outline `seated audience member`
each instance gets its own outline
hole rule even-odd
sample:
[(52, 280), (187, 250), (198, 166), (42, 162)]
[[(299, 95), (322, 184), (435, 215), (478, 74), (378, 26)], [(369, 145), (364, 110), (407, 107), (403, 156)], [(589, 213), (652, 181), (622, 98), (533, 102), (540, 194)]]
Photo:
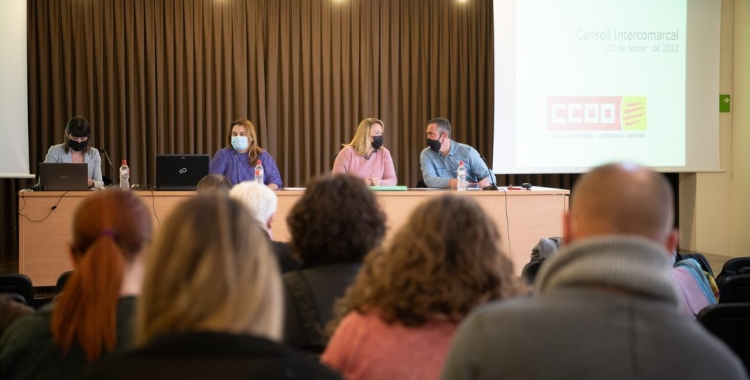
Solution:
[(99, 188), (104, 186), (101, 170), (101, 157), (97, 148), (88, 146), (91, 130), (89, 123), (84, 117), (78, 116), (68, 121), (64, 131), (65, 143), (54, 145), (49, 148), (44, 163), (86, 163), (88, 168), (88, 188), (94, 187)]
[[(695, 259), (688, 258), (675, 263), (672, 269), (672, 276), (679, 289), (680, 306), (680, 310), (683, 314), (695, 317), (705, 307), (716, 304), (718, 302), (710, 281), (712, 277), (708, 274), (704, 272), (700, 265)], [(676, 251), (672, 256), (673, 261), (675, 259)]]
[(677, 289), (672, 279), (670, 254), (677, 244), (677, 232), (673, 230), (673, 196), (669, 185), (662, 175), (637, 165), (624, 163), (601, 166), (581, 177), (571, 193), (569, 212), (564, 219), (564, 239), (566, 244), (558, 254), (546, 261), (536, 280), (533, 297), (482, 306), (470, 314), (458, 329), (444, 368), (443, 379), (747, 379), (742, 364), (728, 348), (690, 318), (680, 313)]
[(14, 321), (22, 316), (33, 313), (34, 309), (22, 302), (15, 299), (12, 294), (0, 294), (0, 337)]
[(336, 304), (336, 319), (330, 327), (337, 327), (320, 361), (343, 374), (346, 379), (438, 379), (448, 348), (458, 323), (474, 306), (490, 300), (504, 298), (515, 293), (515, 283), (511, 261), (502, 252), (500, 234), (495, 224), (474, 200), (469, 198), (445, 195), (422, 204), (417, 208), (388, 245), (367, 255), (361, 271), (353, 285), (349, 287), (344, 298)]
[(214, 174), (221, 174), (228, 178), (233, 186), (241, 182), (255, 180), (255, 171), (256, 163), (260, 160), (264, 170), (264, 184), (275, 190), (282, 188), (282, 181), (278, 168), (270, 154), (259, 146), (254, 125), (248, 119), (242, 119), (231, 122), (230, 131), (226, 141), (226, 147), (218, 150), (210, 162), (210, 172)]
[[(671, 272), (672, 277), (679, 290), (678, 296), (680, 305), (679, 310), (684, 314), (695, 317), (703, 308), (717, 303), (717, 297), (718, 289), (715, 293), (716, 286), (711, 284), (713, 277), (704, 271), (695, 259), (687, 258), (673, 264)], [(557, 254), (562, 242), (561, 238), (540, 239), (540, 242), (532, 249), (531, 262), (538, 261), (537, 271), (547, 259)], [(529, 282), (533, 283), (535, 273), (526, 270), (528, 265), (524, 269), (524, 275), (530, 275)], [(678, 257), (675, 251), (670, 256), (670, 260), (673, 261)]]
[(301, 356), (280, 344), (283, 306), (280, 276), (264, 232), (241, 203), (228, 197), (196, 196), (182, 203), (161, 226), (146, 262), (143, 291), (138, 303), (135, 323), (134, 350), (115, 357), (91, 370), (86, 379), (319, 379), (339, 379), (338, 375), (321, 365)]
[(344, 144), (334, 163), (332, 174), (347, 173), (363, 178), (368, 186), (397, 185), (397, 178), (391, 154), (383, 145), (384, 125), (382, 121), (374, 118), (367, 118), (360, 123), (352, 140), (349, 144)]
[(152, 228), (151, 215), (144, 202), (131, 192), (109, 190), (89, 195), (76, 210), (73, 220), (73, 240), (69, 247), (75, 269), (63, 291), (54, 303), (44, 307), (37, 312), (20, 318), (6, 332), (0, 341), (0, 379), (70, 379), (78, 377), (88, 365), (114, 352), (122, 351), (130, 347), (131, 319), (134, 312), (135, 298), (140, 292), (143, 266), (141, 257), (150, 239)]
[(200, 180), (197, 185), (197, 193), (200, 195), (215, 194), (224, 195), (228, 195), (229, 191), (232, 189), (232, 185), (228, 179), (228, 178), (223, 175), (219, 174), (209, 174)]
[(290, 247), (288, 243), (275, 241), (272, 240), (272, 228), (275, 214), (277, 209), (278, 201), (276, 194), (268, 187), (255, 182), (242, 182), (233, 187), (229, 193), (230, 197), (239, 201), (247, 207), (254, 219), (260, 223), (267, 233), (269, 237), (273, 251), (277, 259), (282, 274), (299, 268), (299, 261), (292, 255)]
[(441, 118), (429, 120), (426, 132), (426, 139), (428, 147), (423, 150), (420, 155), (420, 161), (423, 180), (428, 188), (446, 188), (457, 189), (456, 171), (462, 160), (466, 169), (466, 180), (470, 183), (476, 183), (481, 187), (489, 186), (493, 182), (490, 177), (495, 175), (488, 169), (486, 164), (475, 148), (468, 145), (456, 142), (451, 139), (451, 124), (447, 119)]
[(287, 344), (312, 354), (321, 354), (328, 340), (324, 332), (325, 325), (333, 318), (333, 307), (335, 299), (343, 296), (346, 289), (354, 280), (360, 268), (363, 257), (370, 251), (378, 247), (385, 233), (385, 217), (373, 192), (369, 190), (361, 179), (347, 174), (339, 174), (320, 178), (308, 185), (304, 195), (293, 207), (286, 220), (290, 230), (292, 250), (301, 262), (300, 270), (287, 273), (283, 276), (286, 305), (284, 337)]

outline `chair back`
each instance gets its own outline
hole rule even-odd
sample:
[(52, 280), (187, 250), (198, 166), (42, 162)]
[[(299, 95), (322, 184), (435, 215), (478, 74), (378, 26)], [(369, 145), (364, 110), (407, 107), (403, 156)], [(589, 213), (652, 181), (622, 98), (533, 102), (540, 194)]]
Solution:
[(56, 284), (56, 294), (60, 294), (63, 290), (65, 285), (70, 277), (73, 273), (72, 269), (63, 273), (58, 277)]
[(543, 261), (533, 260), (528, 263), (523, 267), (522, 272), (522, 276), (528, 285), (532, 285), (539, 270)]
[(728, 277), (719, 285), (720, 298), (719, 303), (729, 303), (750, 302), (750, 274), (741, 274)]
[(716, 276), (717, 285), (721, 288), (723, 284), (728, 278), (738, 274), (745, 274), (746, 272), (750, 272), (750, 257), (737, 257), (739, 258), (734, 258), (727, 261), (722, 268), (721, 272)]
[(34, 303), (33, 286), (30, 278), (23, 274), (0, 274), (0, 293), (17, 294), (23, 298), (26, 304), (33, 307)]
[(732, 304), (719, 304), (710, 306), (703, 309), (697, 316), (698, 321), (710, 332), (719, 339), (723, 341), (742, 361), (746, 369), (750, 369), (750, 303), (734, 303)]
[(708, 273), (712, 277), (716, 277), (708, 261), (704, 255), (700, 253), (676, 253), (676, 262), (686, 259), (691, 258), (697, 261), (703, 270)]

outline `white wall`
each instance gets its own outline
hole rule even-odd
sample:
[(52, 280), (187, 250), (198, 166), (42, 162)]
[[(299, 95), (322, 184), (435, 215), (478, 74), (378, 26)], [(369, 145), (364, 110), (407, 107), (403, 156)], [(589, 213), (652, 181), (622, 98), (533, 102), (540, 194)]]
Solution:
[[(725, 172), (717, 173), (684, 174), (680, 176), (680, 225), (681, 231), (680, 248), (702, 252), (730, 256), (750, 256), (750, 130), (750, 102), (750, 19), (750, 0), (722, 0), (721, 60), (720, 67), (720, 93), (732, 95), (731, 113), (720, 113), (720, 151), (721, 165)], [(718, 111), (718, 98), (716, 106)]]
[(732, 174), (730, 222), (731, 227), (730, 242), (730, 251), (733, 256), (750, 256), (750, 0), (735, 0), (734, 17), (734, 83), (732, 119), (733, 129), (732, 154), (733, 169)]

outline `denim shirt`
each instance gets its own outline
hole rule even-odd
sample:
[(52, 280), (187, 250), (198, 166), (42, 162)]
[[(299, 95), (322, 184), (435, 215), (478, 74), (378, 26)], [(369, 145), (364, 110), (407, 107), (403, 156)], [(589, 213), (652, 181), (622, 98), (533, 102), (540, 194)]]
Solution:
[(467, 171), (467, 176), (466, 180), (469, 182), (478, 182), (482, 179), (493, 175), (487, 167), (477, 151), (469, 145), (459, 143), (451, 140), (451, 148), (447, 156), (444, 156), (438, 152), (434, 152), (428, 147), (423, 150), (420, 155), (420, 161), (423, 179), (426, 185), (431, 188), (449, 188), (449, 183), (450, 179), (456, 178), (456, 172), (460, 161), (464, 161), (464, 165)]

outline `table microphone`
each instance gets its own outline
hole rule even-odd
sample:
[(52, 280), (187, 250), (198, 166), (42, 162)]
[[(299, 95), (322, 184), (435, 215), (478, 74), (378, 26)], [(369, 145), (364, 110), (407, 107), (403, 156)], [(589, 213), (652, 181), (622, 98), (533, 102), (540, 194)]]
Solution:
[(115, 170), (110, 158), (106, 150), (104, 149), (97, 149), (100, 153), (104, 155), (111, 169), (111, 173), (112, 177), (110, 180), (110, 184), (114, 183), (114, 170)]
[(483, 187), (482, 190), (498, 190), (498, 188), (495, 182), (496, 180), (495, 175), (489, 167), (487, 161), (484, 156), (480, 156), (481, 158), (485, 163), (485, 164), (490, 172), (491, 185)]

